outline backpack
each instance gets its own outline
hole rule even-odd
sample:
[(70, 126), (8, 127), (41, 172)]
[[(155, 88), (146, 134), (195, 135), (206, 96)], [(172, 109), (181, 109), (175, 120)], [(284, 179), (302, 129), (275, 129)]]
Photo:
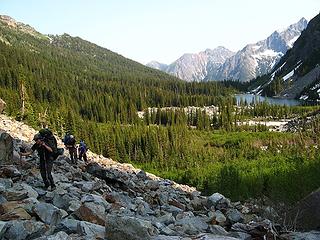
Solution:
[(84, 153), (85, 152), (88, 150), (86, 144), (85, 145), (84, 141), (80, 141), (79, 149), (80, 153)]
[(74, 136), (73, 135), (69, 135), (69, 134), (65, 136), (64, 140), (64, 144), (67, 145), (75, 145), (76, 141)]
[(58, 156), (63, 154), (64, 150), (63, 148), (59, 148), (57, 147), (57, 143), (56, 139), (53, 134), (48, 128), (44, 128), (39, 131), (39, 134), (44, 138), (46, 143), (52, 148), (53, 152), (53, 156), (54, 160), (57, 159)]

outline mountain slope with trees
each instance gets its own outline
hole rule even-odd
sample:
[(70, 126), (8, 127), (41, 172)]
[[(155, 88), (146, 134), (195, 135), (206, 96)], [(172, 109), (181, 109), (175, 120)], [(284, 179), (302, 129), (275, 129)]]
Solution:
[(217, 96), (227, 94), (228, 90), (218, 84), (206, 84), (186, 83), (161, 71), (153, 70), (101, 47), (76, 37), (72, 37), (66, 34), (59, 36), (48, 36), (38, 33), (34, 35), (21, 30), (2, 18), (0, 22), (0, 76), (1, 96), (8, 102), (7, 110), (11, 114), (20, 113), (21, 99), (26, 103), (25, 110), (22, 117), (33, 118), (45, 113), (51, 116), (56, 111), (63, 115), (67, 113), (78, 116), (83, 119), (99, 122), (117, 121), (123, 123), (133, 123), (136, 119), (136, 112), (146, 107), (169, 106), (208, 105), (216, 103)]

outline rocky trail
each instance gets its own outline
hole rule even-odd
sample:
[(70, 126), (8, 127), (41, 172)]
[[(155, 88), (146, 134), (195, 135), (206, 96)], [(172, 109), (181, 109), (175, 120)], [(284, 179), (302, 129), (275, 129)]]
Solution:
[[(202, 195), (194, 188), (152, 175), (134, 167), (129, 164), (121, 164), (99, 155), (88, 153), (89, 163), (78, 161), (78, 165), (72, 165), (67, 154), (61, 156), (54, 162), (53, 175), (57, 188), (53, 191), (46, 191), (42, 189), (43, 184), (38, 167), (39, 157), (35, 156), (20, 159), (18, 152), (20, 147), (30, 147), (32, 138), (36, 131), (23, 123), (15, 121), (4, 115), (0, 116), (0, 239), (10, 240), (35, 239), (41, 240), (102, 239), (115, 240), (119, 239), (138, 240), (142, 239), (165, 240), (173, 239), (196, 240), (225, 239), (320, 239), (319, 232), (282, 234), (280, 226), (259, 215), (259, 207), (252, 203), (232, 202), (219, 193), (215, 193), (208, 197)], [(58, 145), (63, 146), (61, 140)]]

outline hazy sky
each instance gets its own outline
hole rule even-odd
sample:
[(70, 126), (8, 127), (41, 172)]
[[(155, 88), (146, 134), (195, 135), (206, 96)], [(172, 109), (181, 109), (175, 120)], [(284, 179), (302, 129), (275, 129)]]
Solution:
[(234, 51), (239, 50), (247, 44), (256, 42), (265, 38), (275, 30), (284, 28), (304, 17), (309, 20), (320, 12), (320, 0), (188, 0), (45, 0), (0, 0), (0, 14), (8, 15), (21, 22), (29, 24), (41, 33), (50, 34), (60, 34), (67, 33), (73, 36), (77, 36), (95, 43), (144, 64), (152, 60), (156, 60), (163, 63), (171, 63), (185, 53), (193, 53), (202, 51), (208, 48), (212, 49), (218, 46), (224, 46)]

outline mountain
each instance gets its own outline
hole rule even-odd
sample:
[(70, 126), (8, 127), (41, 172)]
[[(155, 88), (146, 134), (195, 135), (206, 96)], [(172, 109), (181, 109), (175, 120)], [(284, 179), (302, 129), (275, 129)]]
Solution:
[(216, 71), (224, 62), (228, 58), (235, 54), (231, 51), (221, 46), (214, 49), (207, 49), (203, 52), (192, 54), (185, 54), (177, 60), (169, 65), (161, 64), (154, 62), (148, 63), (147, 66), (155, 68), (166, 72), (181, 79), (188, 81), (201, 81), (207, 76), (208, 72)]
[(167, 69), (168, 65), (166, 64), (161, 63), (156, 61), (152, 61), (147, 64), (145, 65), (147, 66), (161, 71), (165, 71)]
[(170, 65), (161, 64), (156, 62), (152, 62), (146, 65), (148, 66), (163, 71), (187, 81), (201, 81), (224, 80), (232, 80), (249, 81), (258, 76), (265, 74), (270, 71), (285, 53), (289, 49), (291, 48), (303, 29), (307, 26), (307, 20), (304, 18), (282, 31), (279, 30), (274, 32), (266, 39), (253, 44), (248, 44), (241, 50), (235, 53), (223, 47), (219, 47), (212, 50), (208, 49), (202, 52), (195, 54), (185, 54)]
[(320, 100), (320, 21), (320, 15), (316, 15), (309, 23), (306, 29), (302, 32), (300, 37), (296, 41), (291, 49), (283, 56), (279, 62), (270, 73), (260, 78), (255, 79), (252, 83), (250, 88), (255, 92), (270, 96), (274, 96), (290, 98), (296, 98), (312, 100)]
[(258, 76), (265, 74), (271, 70), (280, 59), (292, 46), (294, 42), (305, 28), (307, 25), (307, 20), (303, 18), (298, 22), (291, 25), (286, 29), (282, 31), (275, 31), (266, 39), (253, 44), (249, 44), (239, 51), (233, 56), (226, 60), (222, 66), (216, 71), (211, 72), (207, 75), (206, 80), (222, 80), (226, 79), (231, 80), (240, 80), (241, 82), (248, 81)]

